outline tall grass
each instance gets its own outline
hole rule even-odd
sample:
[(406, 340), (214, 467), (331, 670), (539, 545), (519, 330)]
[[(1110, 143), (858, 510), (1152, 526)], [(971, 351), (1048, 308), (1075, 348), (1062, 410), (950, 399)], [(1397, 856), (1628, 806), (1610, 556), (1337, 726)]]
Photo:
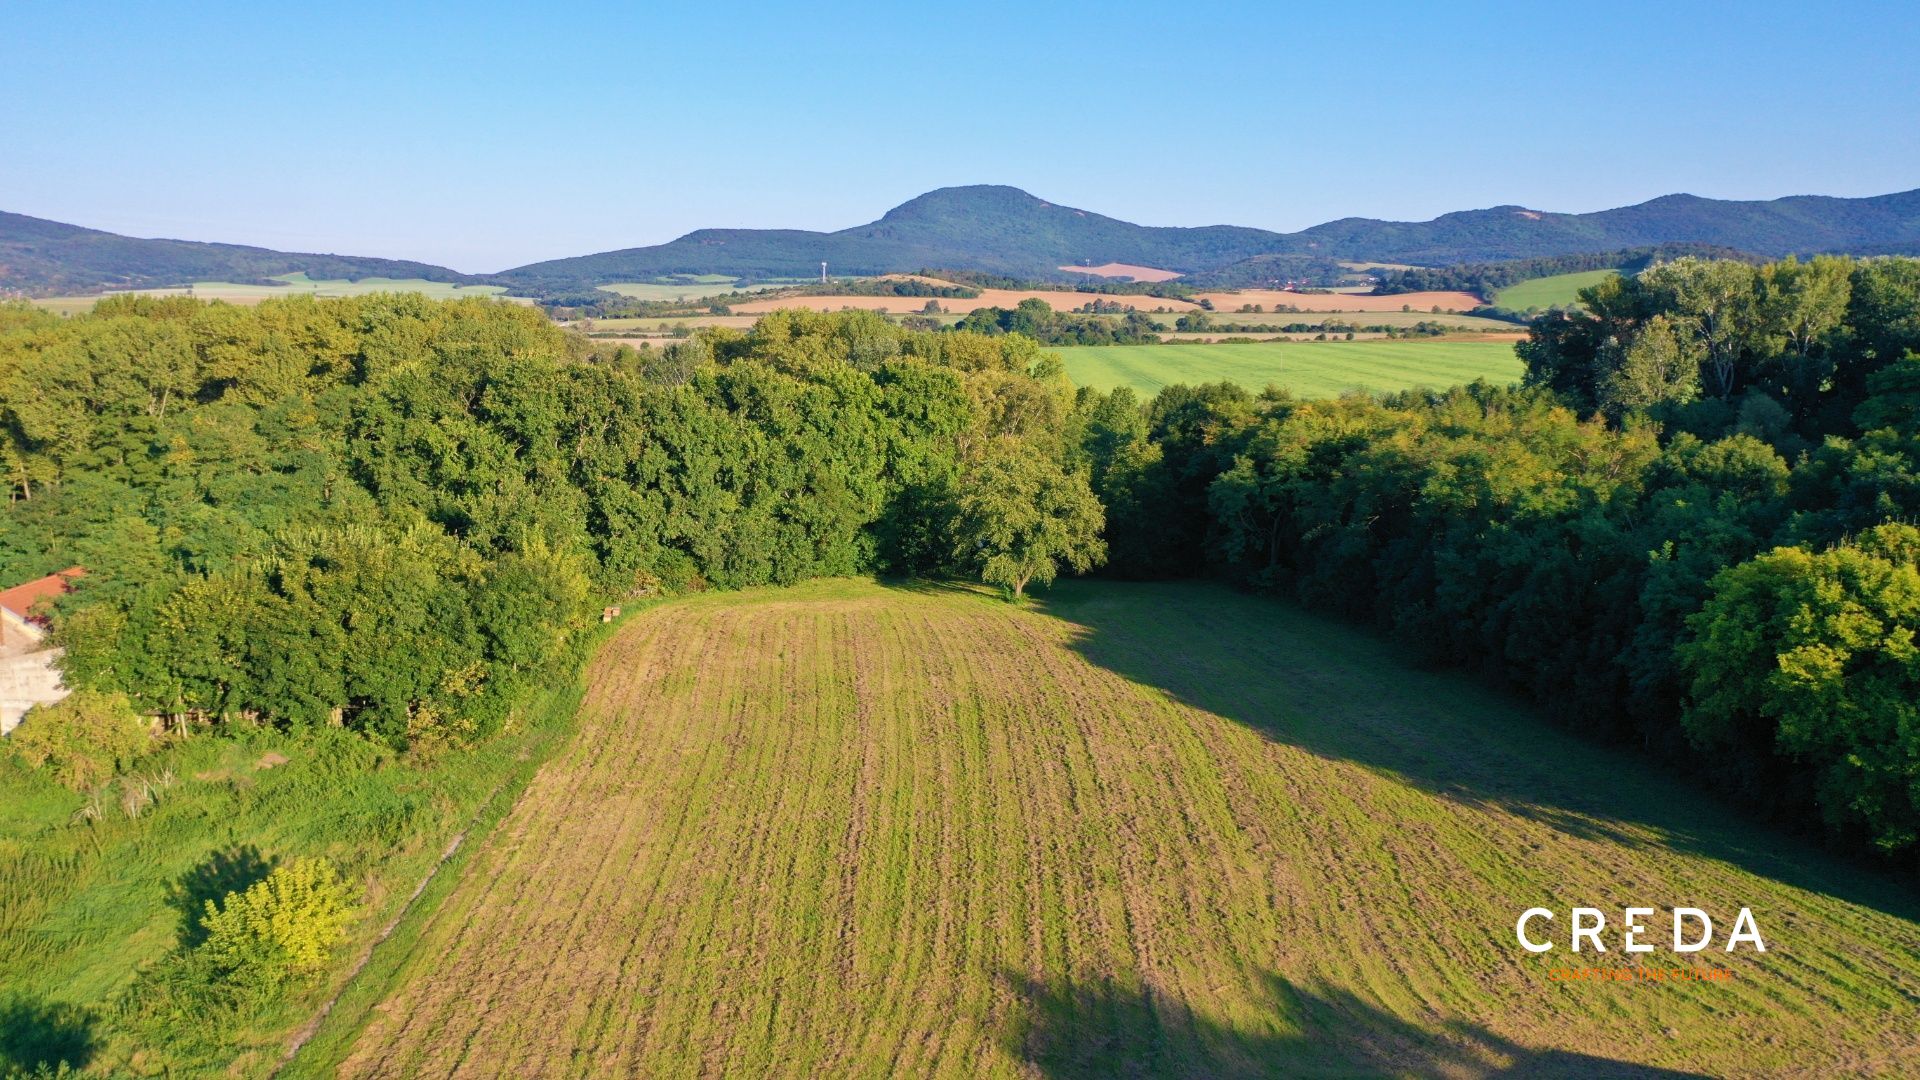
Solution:
[[(73, 793), (13, 761), (0, 761), (0, 1076), (62, 1059), (95, 1072), (188, 1075), (231, 1069), (238, 1075), (264, 1075), (278, 1064), (286, 1035), (338, 989), (349, 962), (388, 921), (488, 797), (534, 769), (569, 723), (578, 692), (570, 688), (545, 693), (525, 708), (516, 729), (479, 747), (449, 750), (426, 762), (380, 748), (347, 730), (321, 729), (298, 733), (259, 729), (193, 737), (148, 756), (136, 769), (89, 793)], [(283, 997), (194, 1024), (154, 1024), (149, 1008), (171, 978), (168, 959), (195, 942), (205, 903), (259, 879), (277, 862), (298, 855), (324, 856), (364, 890), (367, 911), (326, 977), (305, 982)]]

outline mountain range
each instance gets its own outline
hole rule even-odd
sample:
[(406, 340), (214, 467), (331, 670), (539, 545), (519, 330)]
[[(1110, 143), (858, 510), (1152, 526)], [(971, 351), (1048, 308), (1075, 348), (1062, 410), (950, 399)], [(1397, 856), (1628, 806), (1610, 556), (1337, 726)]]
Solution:
[(276, 276), (304, 272), (316, 279), (383, 277), (416, 278), (463, 284), (478, 283), (483, 279), (417, 261), (285, 252), (250, 246), (167, 239), (140, 239), (0, 210), (0, 290), (36, 295), (179, 286), (199, 281), (263, 283)]
[(1012, 186), (980, 185), (937, 189), (893, 208), (874, 222), (834, 232), (703, 228), (668, 243), (534, 263), (491, 275), (469, 275), (423, 262), (287, 252), (254, 247), (164, 239), (141, 239), (0, 211), (0, 290), (37, 295), (221, 281), (252, 283), (299, 271), (317, 279), (387, 277), (504, 285), (521, 294), (556, 295), (609, 283), (682, 275), (721, 274), (744, 278), (812, 277), (823, 261), (838, 275), (903, 272), (932, 267), (1059, 279), (1072, 264), (1126, 263), (1224, 279), (1294, 260), (1354, 260), (1438, 266), (1687, 243), (1720, 246), (1767, 257), (1825, 252), (1868, 254), (1920, 252), (1920, 189), (1866, 198), (1796, 196), (1764, 201), (1728, 201), (1677, 193), (1623, 208), (1576, 215), (1510, 205), (1451, 213), (1420, 223), (1348, 217), (1289, 234), (1239, 226), (1147, 227), (1044, 200)]

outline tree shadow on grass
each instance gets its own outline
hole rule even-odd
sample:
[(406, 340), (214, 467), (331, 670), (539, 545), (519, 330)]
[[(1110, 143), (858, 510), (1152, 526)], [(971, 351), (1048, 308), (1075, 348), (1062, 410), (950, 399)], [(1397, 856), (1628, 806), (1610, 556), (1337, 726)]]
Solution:
[(1567, 835), (1635, 847), (1670, 848), (1730, 863), (1757, 875), (1910, 920), (1920, 920), (1912, 881), (1823, 852), (1813, 844), (1745, 819), (1671, 765), (1568, 734), (1516, 699), (1491, 691), (1463, 673), (1425, 670), (1384, 640), (1278, 600), (1248, 596), (1215, 584), (1195, 582), (1136, 583), (1067, 581), (1052, 589), (1040, 609), (1079, 627), (1072, 645), (1086, 660), (1140, 684), (1158, 688), (1184, 704), (1242, 724), (1277, 742), (1382, 771), (1437, 797), (1464, 804), (1485, 804), (1541, 822)]
[(879, 584), (890, 590), (934, 597), (971, 597), (979, 599), (1005, 600), (1003, 590), (974, 581), (929, 578), (886, 577), (879, 579)]
[(1343, 991), (1316, 992), (1295, 985), (1275, 973), (1263, 974), (1265, 1031), (1227, 1025), (1194, 1013), (1185, 1003), (1148, 985), (1134, 988), (1035, 980), (1024, 974), (1003, 971), (1002, 977), (1021, 1006), (1004, 1042), (1009, 1052), (1048, 1078), (1166, 1077), (1225, 1078), (1279, 1077), (1420, 1076), (1634, 1078), (1669, 1080), (1704, 1075), (1631, 1063), (1575, 1052), (1529, 1048), (1475, 1026), (1456, 1022), (1434, 1030), (1419, 1028)]
[(0, 1075), (31, 1074), (44, 1066), (51, 1070), (63, 1062), (75, 1069), (85, 1067), (95, 1052), (94, 1017), (90, 1011), (71, 1004), (14, 998), (0, 1003)]
[(190, 948), (203, 942), (207, 934), (203, 923), (207, 902), (220, 903), (229, 893), (242, 891), (265, 878), (273, 868), (272, 862), (264, 858), (256, 846), (247, 843), (215, 852), (176, 881), (169, 887), (168, 902), (180, 917), (179, 939), (182, 947)]

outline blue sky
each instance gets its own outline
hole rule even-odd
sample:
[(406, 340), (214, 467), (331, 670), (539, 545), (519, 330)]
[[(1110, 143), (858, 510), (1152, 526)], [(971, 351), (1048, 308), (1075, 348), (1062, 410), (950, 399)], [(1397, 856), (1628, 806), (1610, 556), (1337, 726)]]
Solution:
[(867, 221), (921, 191), (952, 184), (1009, 183), (1049, 199), (1152, 225), (1242, 224), (1289, 230), (1348, 215), (1418, 220), (1451, 210), (1505, 204), (1584, 212), (1680, 191), (1725, 198), (1874, 194), (1920, 187), (1920, 4), (1850, 4), (1839, 18), (1810, 3), (1504, 4), (835, 4), (468, 4), (108, 5), (6, 1), (0, 11), (0, 208), (128, 233), (421, 259), (479, 273), (539, 259), (659, 242), (700, 226), (839, 228)]

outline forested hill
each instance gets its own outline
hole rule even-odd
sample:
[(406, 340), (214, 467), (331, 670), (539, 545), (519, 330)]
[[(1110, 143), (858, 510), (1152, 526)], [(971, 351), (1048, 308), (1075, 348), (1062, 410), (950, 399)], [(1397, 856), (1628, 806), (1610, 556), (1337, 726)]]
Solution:
[(148, 288), (185, 285), (198, 281), (262, 283), (275, 276), (303, 272), (314, 279), (415, 278), (454, 283), (473, 283), (481, 280), (438, 266), (413, 261), (288, 252), (248, 246), (166, 239), (140, 239), (0, 210), (0, 290), (36, 295), (91, 292), (104, 288)]
[(532, 264), (497, 275), (502, 283), (539, 287), (639, 280), (665, 274), (814, 275), (824, 260), (832, 273), (871, 274), (908, 271), (933, 266), (1030, 276), (1059, 277), (1058, 266), (1081, 262), (1126, 262), (1185, 270), (1225, 265), (1273, 249), (1287, 238), (1265, 230), (1228, 226), (1188, 228), (1142, 226), (1046, 201), (1014, 187), (983, 185), (937, 189), (890, 210), (877, 221), (830, 233), (795, 230), (699, 230), (666, 244)]
[(482, 277), (417, 262), (274, 251), (235, 245), (132, 238), (0, 211), (0, 289), (38, 294), (177, 285), (206, 280), (253, 282), (298, 271), (320, 279), (378, 276), (506, 285), (515, 291), (548, 294), (680, 274), (721, 274), (757, 278), (814, 276), (823, 260), (834, 274), (872, 274), (942, 267), (1033, 277), (1062, 277), (1061, 265), (1113, 262), (1158, 267), (1239, 283), (1290, 276), (1299, 264), (1341, 259), (1443, 266), (1684, 244), (1714, 246), (1762, 256), (1830, 252), (1867, 254), (1920, 253), (1920, 190), (1859, 199), (1803, 196), (1745, 203), (1674, 194), (1636, 205), (1586, 214), (1561, 214), (1510, 206), (1450, 213), (1423, 223), (1347, 218), (1289, 234), (1236, 226), (1149, 227), (1046, 201), (1015, 187), (983, 185), (939, 189), (899, 205), (874, 222), (839, 231), (701, 229), (668, 243), (537, 263)]
[(1430, 265), (1526, 258), (1673, 244), (1712, 245), (1767, 256), (1821, 253), (1913, 252), (1920, 249), (1920, 189), (1895, 194), (1855, 199), (1799, 195), (1767, 201), (1727, 201), (1676, 193), (1631, 206), (1585, 214), (1550, 213), (1514, 206), (1450, 213), (1426, 222), (1402, 223), (1356, 218), (1322, 224), (1288, 237), (1289, 251)]
[(1856, 200), (1805, 195), (1754, 203), (1671, 195), (1633, 206), (1586, 214), (1548, 213), (1515, 206), (1451, 213), (1423, 223), (1347, 218), (1290, 234), (1232, 226), (1162, 228), (1141, 226), (1043, 200), (1010, 186), (941, 188), (895, 208), (876, 222), (830, 233), (789, 230), (700, 230), (666, 244), (532, 264), (497, 276), (501, 282), (537, 289), (642, 279), (664, 274), (812, 275), (824, 260), (835, 273), (902, 272), (932, 265), (1052, 277), (1065, 264), (1119, 262), (1192, 272), (1218, 270), (1249, 259), (1284, 255), (1436, 265), (1540, 257), (1680, 243), (1714, 245), (1767, 256), (1814, 253), (1920, 251), (1920, 190)]

